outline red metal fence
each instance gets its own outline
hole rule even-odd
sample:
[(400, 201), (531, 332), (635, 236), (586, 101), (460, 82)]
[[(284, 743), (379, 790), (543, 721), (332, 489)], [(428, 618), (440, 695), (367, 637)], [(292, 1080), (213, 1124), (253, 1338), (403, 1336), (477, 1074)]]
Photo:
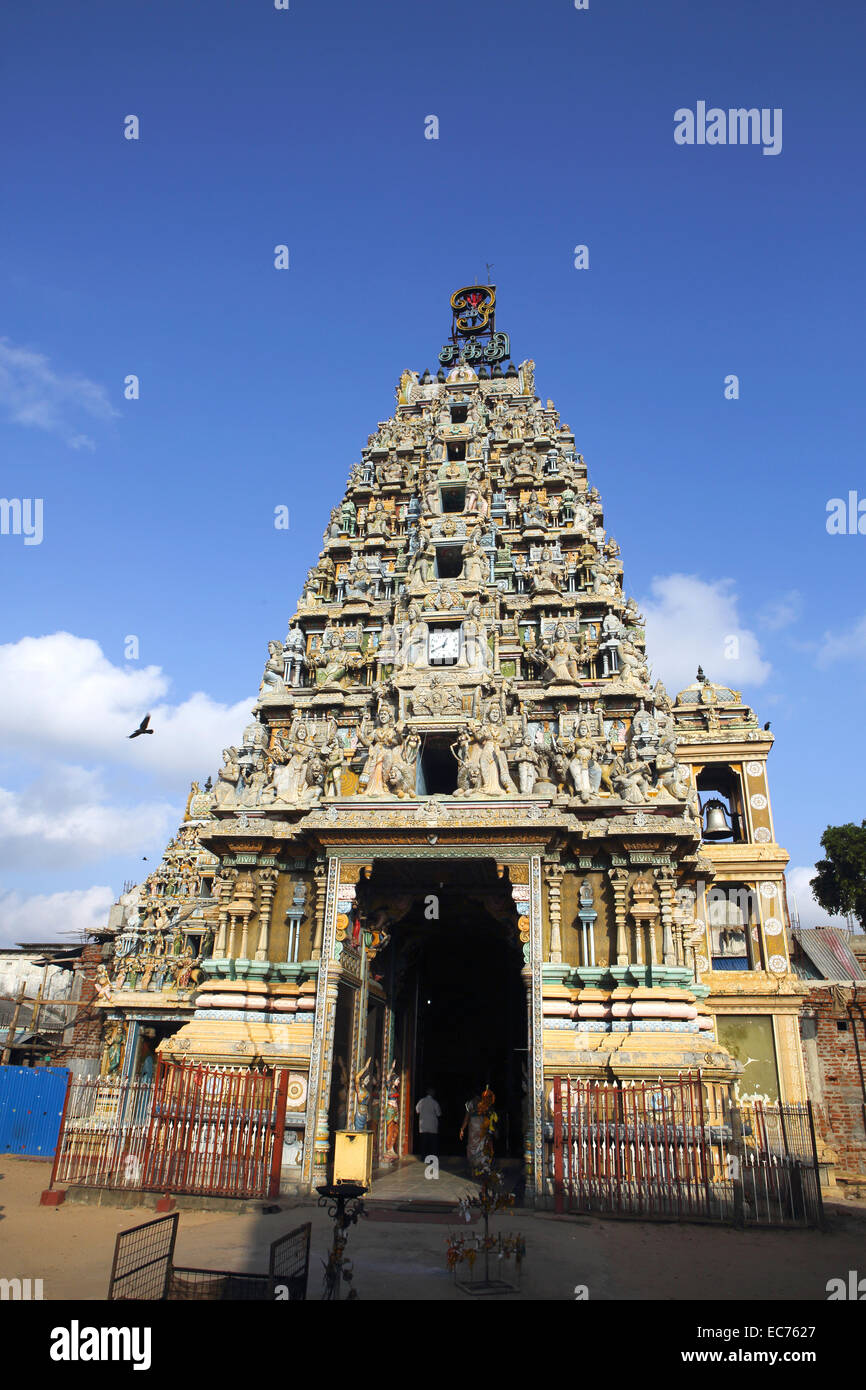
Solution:
[(288, 1079), (288, 1073), (182, 1063), (160, 1063), (153, 1083), (106, 1079), (73, 1081), (56, 1154), (52, 1182), (71, 1184), (251, 1198), (278, 1195)]
[(547, 1127), (547, 1189), (557, 1212), (576, 1211), (644, 1218), (705, 1219), (736, 1224), (821, 1225), (823, 1218), (813, 1124), (810, 1105), (736, 1103), (725, 1088), (703, 1082), (699, 1073), (687, 1073), (673, 1082), (610, 1084), (556, 1076), (549, 1096), (550, 1122)]

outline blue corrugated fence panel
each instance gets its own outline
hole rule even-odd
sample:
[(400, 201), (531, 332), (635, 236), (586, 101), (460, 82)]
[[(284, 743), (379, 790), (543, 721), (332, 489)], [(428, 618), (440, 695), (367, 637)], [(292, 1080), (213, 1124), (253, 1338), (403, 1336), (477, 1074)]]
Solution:
[(69, 1069), (62, 1067), (27, 1067), (6, 1065), (0, 1067), (0, 1153), (13, 1153), (37, 1157), (52, 1157), (55, 1151), (66, 1092)]

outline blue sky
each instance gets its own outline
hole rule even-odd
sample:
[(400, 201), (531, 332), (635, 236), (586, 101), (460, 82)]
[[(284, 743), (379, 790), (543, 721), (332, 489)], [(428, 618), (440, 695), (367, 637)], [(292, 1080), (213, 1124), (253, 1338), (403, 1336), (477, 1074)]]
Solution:
[[(9, 2), (0, 21), (3, 218), (0, 227), (0, 494), (44, 500), (42, 544), (0, 535), (0, 937), (41, 937), (95, 922), (120, 887), (152, 864), (183, 809), (191, 777), (205, 778), (245, 722), (271, 638), (282, 637), (329, 512), (375, 423), (390, 414), (401, 369), (432, 367), (449, 326), (448, 295), (491, 265), (515, 359), (535, 358), (537, 388), (572, 426), (624, 555), (626, 586), (644, 605), (653, 667), (676, 690), (697, 667), (741, 689), (777, 735), (770, 776), (777, 832), (799, 872), (813, 864), (827, 823), (863, 819), (866, 757), (857, 739), (866, 664), (865, 535), (827, 535), (827, 501), (865, 490), (864, 432), (862, 5), (759, 0), (710, 7), (691, 3), (456, 3), (420, 7), (260, 0), (150, 0), (144, 5)], [(782, 109), (782, 150), (674, 143), (674, 112), (697, 105)], [(158, 735), (128, 743), (126, 723), (151, 707)], [(292, 512), (288, 533), (272, 528), (277, 504)], [(140, 376), (140, 400), (124, 400), (124, 377)], [(289, 245), (290, 269), (274, 270), (274, 246)], [(724, 658), (727, 635), (740, 634), (740, 659)], [(589, 247), (589, 270), (574, 269), (574, 246)], [(122, 136), (128, 114), (140, 118), (138, 141)], [(739, 377), (739, 400), (724, 399), (727, 375)], [(126, 636), (139, 638), (139, 660), (125, 661)], [(439, 117), (439, 139), (424, 139), (427, 116)], [(808, 872), (795, 878), (802, 909)]]

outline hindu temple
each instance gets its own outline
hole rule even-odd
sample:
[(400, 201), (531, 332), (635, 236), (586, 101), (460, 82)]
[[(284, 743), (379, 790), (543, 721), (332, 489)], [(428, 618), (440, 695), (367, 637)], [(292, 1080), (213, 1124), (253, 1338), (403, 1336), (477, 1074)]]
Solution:
[(805, 1098), (797, 1019), (803, 990), (790, 969), (786, 946), (785, 852), (777, 843), (766, 770), (773, 739), (738, 692), (703, 675), (674, 697), (652, 676), (639, 604), (624, 590), (622, 558), (571, 427), (536, 389), (534, 361), (513, 362), (492, 285), (473, 285), (452, 294), (450, 334), (432, 370), (402, 372), (391, 417), (378, 423), (351, 468), (284, 638), (270, 640), (257, 704), (237, 746), (226, 749), (213, 781), (193, 784), (182, 825), (156, 872), (121, 899), (112, 925), (114, 957), (99, 982), (107, 1029), (104, 1069), (136, 1074), (159, 1056), (289, 1072), (284, 1183), (305, 1189), (325, 1181), (338, 1130), (369, 1131), (378, 1172), (414, 1151), (416, 1100), (433, 1084), (441, 1103), (443, 1140), (457, 1133), (467, 1097), (489, 1085), (498, 1098), (503, 1150), (524, 1161), (528, 1192), (539, 1186), (550, 1077), (561, 1075), (611, 1081), (670, 1078), (689, 1070), (773, 1100)]

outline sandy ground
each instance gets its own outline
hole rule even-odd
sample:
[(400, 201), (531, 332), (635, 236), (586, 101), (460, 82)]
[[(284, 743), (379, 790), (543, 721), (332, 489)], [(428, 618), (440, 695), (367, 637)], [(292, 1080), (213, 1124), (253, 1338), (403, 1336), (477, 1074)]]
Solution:
[[(866, 1209), (832, 1210), (830, 1232), (742, 1231), (695, 1225), (663, 1225), (554, 1216), (522, 1209), (494, 1219), (492, 1229), (520, 1229), (526, 1238), (527, 1255), (520, 1294), (505, 1297), (539, 1300), (574, 1300), (576, 1285), (586, 1285), (590, 1300), (826, 1300), (826, 1281), (856, 1269), (866, 1273)], [(39, 1206), (39, 1193), (49, 1184), (50, 1164), (4, 1155), (0, 1157), (0, 1277), (42, 1278), (45, 1299), (102, 1300), (106, 1295), (116, 1233), (155, 1217), (152, 1200), (144, 1207), (126, 1209), (66, 1204), (54, 1209)], [(351, 1230), (349, 1241), (359, 1295), (366, 1300), (466, 1300), (454, 1286), (444, 1263), (448, 1225), (376, 1220), (362, 1221)], [(313, 1232), (309, 1296), (317, 1300), (321, 1290), (321, 1264), (330, 1242), (331, 1228), (324, 1210), (282, 1199), (280, 1214), (233, 1214), (181, 1211), (174, 1263), (200, 1267), (265, 1271), (269, 1243), (302, 1221), (312, 1220)]]

